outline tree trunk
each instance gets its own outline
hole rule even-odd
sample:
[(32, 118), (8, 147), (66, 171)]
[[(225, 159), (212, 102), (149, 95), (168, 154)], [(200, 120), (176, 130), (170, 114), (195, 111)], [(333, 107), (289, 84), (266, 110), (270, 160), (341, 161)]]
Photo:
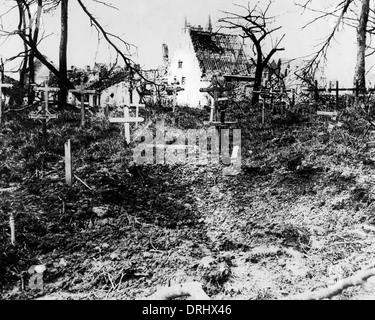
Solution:
[(261, 50), (258, 50), (257, 55), (257, 59), (255, 72), (255, 76), (253, 88), (253, 91), (255, 91), (252, 96), (252, 100), (251, 104), (254, 106), (259, 103), (259, 100), (260, 94), (255, 92), (261, 90), (263, 74), (264, 66), (262, 59), (262, 54)]
[(365, 76), (366, 72), (365, 65), (366, 40), (367, 25), (369, 17), (370, 6), (369, 4), (370, 0), (362, 0), (362, 4), (359, 22), (357, 29), (357, 61), (355, 71), (354, 82), (358, 80), (358, 85), (360, 89), (366, 89), (366, 81)]
[[(32, 26), (30, 24), (30, 37), (34, 43), (38, 43), (39, 34), (40, 18), (41, 20), (43, 2), (42, 0), (38, 0), (38, 4), (37, 15), (35, 21), (35, 27), (33, 35), (31, 35), (32, 33), (31, 28)], [(34, 48), (30, 48), (29, 63), (29, 83), (30, 85), (35, 83), (35, 52)], [(30, 105), (33, 104), (35, 97), (35, 93), (33, 89), (29, 86), (28, 93), (28, 102)]]
[(59, 96), (59, 106), (62, 107), (66, 104), (67, 95), (68, 93), (68, 89), (64, 83), (67, 78), (67, 55), (68, 33), (68, 0), (61, 0), (61, 33), (59, 57), (59, 70), (60, 74), (59, 81), (59, 89), (60, 87)]

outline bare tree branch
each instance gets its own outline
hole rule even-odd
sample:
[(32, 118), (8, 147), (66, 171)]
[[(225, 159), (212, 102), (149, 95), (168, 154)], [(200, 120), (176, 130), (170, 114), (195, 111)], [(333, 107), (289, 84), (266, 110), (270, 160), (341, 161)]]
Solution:
[(255, 71), (254, 92), (252, 100), (253, 106), (259, 102), (259, 94), (258, 92), (262, 83), (263, 71), (265, 68), (269, 68), (269, 63), (276, 52), (284, 50), (284, 48), (279, 47), (281, 42), (284, 38), (285, 34), (273, 45), (271, 40), (272, 49), (266, 53), (264, 51), (264, 42), (268, 39), (272, 40), (272, 34), (281, 29), (281, 27), (268, 28), (275, 18), (268, 15), (272, 2), (270, 0), (263, 10), (258, 3), (251, 7), (249, 2), (247, 9), (240, 5), (239, 8), (246, 9), (247, 13), (243, 15), (224, 11), (227, 16), (218, 21), (224, 23), (224, 28), (235, 30), (239, 30), (243, 39), (249, 39), (252, 44), (252, 49), (254, 57), (250, 58), (255, 67)]

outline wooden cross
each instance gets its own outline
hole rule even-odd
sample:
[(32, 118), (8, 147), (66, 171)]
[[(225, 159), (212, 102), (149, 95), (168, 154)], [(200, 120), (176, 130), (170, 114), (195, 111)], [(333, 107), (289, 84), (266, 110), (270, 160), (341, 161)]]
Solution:
[(255, 93), (259, 94), (259, 99), (262, 103), (262, 125), (266, 124), (265, 123), (265, 107), (266, 99), (269, 98), (270, 98), (270, 103), (272, 108), (273, 100), (274, 99), (272, 99), (275, 94), (273, 91), (272, 87), (271, 89), (262, 89), (259, 91), (253, 91), (253, 93)]
[(49, 87), (47, 83), (48, 82), (46, 82), (44, 87), (35, 87), (35, 91), (40, 91), (44, 92), (44, 105), (42, 102), (40, 109), (36, 112), (30, 114), (28, 118), (39, 120), (42, 122), (42, 131), (43, 141), (46, 146), (47, 143), (47, 122), (52, 119), (56, 119), (58, 115), (51, 114), (49, 111), (49, 93), (52, 92), (56, 92), (60, 90), (57, 88)]
[(179, 91), (184, 91), (184, 88), (180, 87), (178, 87), (179, 83), (175, 77), (173, 84), (172, 82), (172, 87), (167, 87), (167, 90), (171, 90), (173, 93), (173, 112), (175, 112), (175, 109), (177, 105), (177, 95)]
[(0, 76), (0, 125), (2, 122), (2, 89), (5, 88), (10, 88), (14, 85), (2, 83), (1, 78)]
[(35, 87), (35, 91), (39, 91), (44, 92), (44, 107), (46, 111), (48, 111), (49, 105), (49, 93), (52, 92), (58, 92), (59, 90), (59, 88), (49, 87), (46, 81), (45, 84), (43, 87)]
[(219, 98), (219, 94), (230, 90), (231, 88), (232, 87), (227, 87), (220, 84), (218, 80), (216, 75), (215, 75), (213, 76), (212, 77), (211, 84), (206, 88), (202, 88), (201, 87), (200, 92), (206, 92), (210, 94), (214, 99), (214, 104), (215, 105), (211, 106), (210, 120), (207, 124), (216, 124), (220, 125), (229, 124), (233, 124), (237, 122), (225, 122), (225, 111), (223, 110), (220, 111), (220, 122), (218, 122), (218, 112), (219, 102), (227, 101), (229, 99), (227, 98)]
[(129, 111), (129, 107), (125, 105), (124, 110), (124, 117), (122, 118), (109, 118), (109, 121), (112, 123), (124, 123), (125, 133), (125, 138), (128, 144), (130, 143), (130, 123), (134, 123), (143, 122), (144, 120), (144, 118), (140, 117), (130, 117)]
[(73, 93), (77, 93), (81, 95), (81, 127), (84, 127), (85, 123), (85, 104), (84, 106), (85, 99), (85, 95), (90, 94), (96, 93), (96, 90), (85, 90), (84, 86), (82, 81), (81, 80), (81, 85), (74, 89), (68, 90)]

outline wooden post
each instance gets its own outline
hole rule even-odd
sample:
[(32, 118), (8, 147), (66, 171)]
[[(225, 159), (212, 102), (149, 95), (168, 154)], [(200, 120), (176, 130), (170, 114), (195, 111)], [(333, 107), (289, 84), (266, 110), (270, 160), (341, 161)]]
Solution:
[(65, 142), (65, 169), (66, 183), (68, 186), (72, 186), (73, 181), (72, 178), (72, 166), (71, 147), (71, 142), (69, 139), (66, 144)]
[(2, 122), (2, 116), (3, 112), (2, 105), (2, 89), (5, 88), (9, 88), (13, 86), (10, 84), (8, 84), (2, 83), (1, 76), (0, 78), (0, 126)]
[(336, 81), (336, 89), (335, 93), (336, 99), (336, 110), (340, 109), (339, 108), (339, 81)]
[(315, 92), (315, 101), (318, 102), (319, 98), (318, 86), (318, 82), (319, 81), (315, 80), (315, 88), (314, 86)]
[[(128, 144), (130, 143), (130, 126), (129, 122), (125, 122), (124, 125), (124, 132), (125, 138)], [(130, 118), (129, 107), (125, 106), (124, 109), (124, 118), (126, 119)]]
[(214, 113), (215, 107), (213, 103), (210, 107), (210, 122), (213, 122), (214, 120)]

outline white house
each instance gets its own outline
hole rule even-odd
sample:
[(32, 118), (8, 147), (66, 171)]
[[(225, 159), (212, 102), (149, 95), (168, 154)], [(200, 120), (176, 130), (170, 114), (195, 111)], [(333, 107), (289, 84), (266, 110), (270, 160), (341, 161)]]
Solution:
[(117, 83), (116, 83), (109, 87), (101, 91), (100, 104), (102, 106), (108, 105), (113, 106), (129, 105), (131, 102), (131, 94), (132, 96), (132, 103), (140, 103), (140, 97), (138, 92), (134, 87), (131, 91), (129, 81), (122, 81)]
[(206, 93), (201, 93), (199, 89), (209, 87), (211, 78), (213, 74), (251, 76), (251, 67), (243, 49), (243, 46), (238, 36), (212, 32), (211, 28), (205, 31), (202, 27), (198, 26), (197, 28), (186, 25), (182, 32), (177, 49), (172, 54), (169, 60), (167, 76), (167, 81), (170, 86), (177, 82), (183, 90), (178, 92), (177, 100), (177, 104), (181, 106), (188, 106), (198, 108), (211, 104), (211, 97)]

